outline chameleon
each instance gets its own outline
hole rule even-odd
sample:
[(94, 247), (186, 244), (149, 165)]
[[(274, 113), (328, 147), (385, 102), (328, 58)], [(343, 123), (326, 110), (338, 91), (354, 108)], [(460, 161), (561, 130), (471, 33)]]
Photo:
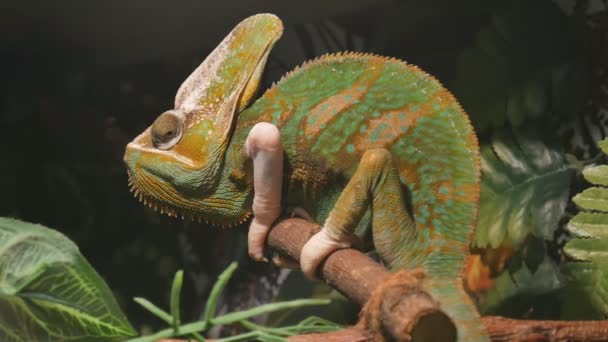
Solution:
[(305, 63), (288, 73), (258, 98), (263, 70), (271, 50), (283, 32), (283, 24), (276, 15), (265, 13), (246, 18), (235, 27), (182, 84), (176, 94), (174, 107), (158, 116), (153, 124), (127, 145), (124, 158), (132, 191), (144, 203), (169, 216), (188, 218), (223, 226), (234, 226), (251, 219), (248, 235), (249, 256), (257, 261), (265, 260), (263, 246), (269, 228), (285, 208), (290, 208), (323, 226), (303, 247), (300, 263), (302, 272), (314, 279), (319, 265), (334, 250), (351, 246), (360, 238), (369, 238), (382, 261), (389, 269), (422, 268), (426, 274), (425, 287), (440, 303), (441, 307), (456, 323), (459, 341), (487, 341), (487, 337), (479, 322), (479, 315), (462, 286), (463, 267), (477, 219), (480, 185), (480, 164), (477, 138), (466, 114), (453, 95), (436, 79), (419, 68), (398, 59), (363, 53), (347, 52), (324, 55)]

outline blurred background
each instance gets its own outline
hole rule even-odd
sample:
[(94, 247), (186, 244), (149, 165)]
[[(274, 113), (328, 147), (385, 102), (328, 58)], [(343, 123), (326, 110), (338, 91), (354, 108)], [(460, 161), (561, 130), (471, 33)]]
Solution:
[[(270, 56), (264, 79), (264, 88), (301, 62), (327, 52), (362, 51), (397, 57), (424, 68), (453, 91), (471, 117), (482, 144), (492, 145), (497, 136), (508, 135), (514, 142), (531, 141), (560, 152), (560, 159), (583, 161), (598, 157), (595, 141), (606, 136), (606, 85), (608, 14), (605, 1), (545, 0), (426, 0), (355, 0), (288, 2), (277, 0), (243, 1), (178, 0), (89, 1), (71, 0), (46, 1), (1, 1), (0, 10), (0, 215), (41, 223), (64, 233), (77, 243), (82, 252), (112, 288), (136, 328), (156, 327), (159, 323), (130, 300), (138, 295), (166, 304), (171, 277), (178, 268), (186, 269), (185, 305), (191, 318), (196, 317), (217, 274), (233, 259), (243, 266), (232, 286), (232, 296), (224, 301), (225, 310), (271, 300), (287, 273), (247, 261), (243, 227), (229, 230), (165, 218), (139, 203), (128, 191), (126, 172), (121, 160), (125, 145), (173, 103), (173, 96), (183, 80), (240, 20), (255, 13), (272, 12), (282, 18), (287, 30)], [(551, 318), (562, 317), (558, 290), (563, 285), (558, 266), (563, 259), (559, 248), (569, 236), (561, 227), (574, 210), (568, 198), (582, 187), (580, 180), (571, 182), (570, 173), (552, 181), (563, 189), (541, 199), (560, 212), (498, 234), (481, 228), (473, 247), (485, 253), (475, 264), (481, 275), (474, 290), (486, 294), (478, 299), (486, 312), (517, 315), (536, 314)], [(514, 279), (527, 282), (538, 269), (544, 272), (542, 282), (519, 287), (535, 290), (524, 295), (540, 295), (538, 302), (504, 306), (514, 294), (508, 290), (486, 295), (502, 273), (508, 275), (498, 282), (510, 290)], [(488, 223), (505, 212), (497, 212), (485, 218)], [(521, 264), (526, 266), (528, 278), (521, 278)], [(307, 296), (312, 292), (292, 290), (292, 294)]]

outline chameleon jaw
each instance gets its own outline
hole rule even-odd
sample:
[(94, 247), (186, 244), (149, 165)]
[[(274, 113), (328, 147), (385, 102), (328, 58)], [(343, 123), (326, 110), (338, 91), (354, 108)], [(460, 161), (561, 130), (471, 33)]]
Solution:
[(252, 215), (252, 211), (245, 211), (241, 217), (232, 220), (225, 217), (220, 217), (220, 219), (214, 219), (204, 215), (199, 212), (178, 207), (159, 200), (155, 197), (147, 193), (137, 182), (131, 171), (127, 169), (128, 177), (128, 184), (130, 191), (134, 196), (137, 199), (146, 206), (151, 208), (163, 215), (176, 218), (180, 218), (184, 220), (229, 228), (240, 225), (249, 219)]

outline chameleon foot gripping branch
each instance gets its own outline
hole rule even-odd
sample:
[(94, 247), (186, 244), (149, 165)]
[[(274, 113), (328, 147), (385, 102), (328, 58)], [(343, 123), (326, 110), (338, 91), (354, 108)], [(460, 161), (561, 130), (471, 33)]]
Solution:
[[(254, 194), (256, 169), (244, 147), (255, 125), (264, 122), (277, 126), (284, 151), (282, 194), (269, 196), (268, 201), (280, 201), (283, 207), (301, 207), (323, 226), (322, 233), (338, 246), (349, 243), (354, 233), (373, 225), (373, 243), (390, 269), (422, 267), (427, 276), (427, 290), (437, 298), (456, 323), (460, 341), (488, 340), (477, 323), (479, 315), (462, 289), (461, 274), (477, 217), (480, 169), (477, 139), (466, 115), (454, 97), (434, 78), (416, 67), (396, 59), (360, 53), (344, 53), (322, 56), (290, 72), (258, 99), (254, 101), (267, 55), (282, 32), (282, 22), (272, 14), (261, 14), (242, 20), (181, 86), (176, 97), (175, 108), (162, 114), (151, 126), (126, 147), (125, 159), (133, 189), (145, 203), (173, 216), (189, 217), (227, 226), (240, 223), (251, 215)], [(412, 212), (407, 211), (406, 201), (411, 204)], [(322, 259), (326, 251), (312, 258)]]

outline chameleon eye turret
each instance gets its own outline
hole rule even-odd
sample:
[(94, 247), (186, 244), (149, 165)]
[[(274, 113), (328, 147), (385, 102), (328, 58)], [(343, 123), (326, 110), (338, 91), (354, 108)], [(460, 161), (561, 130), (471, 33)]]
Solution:
[(182, 134), (182, 120), (173, 112), (169, 111), (162, 114), (156, 119), (151, 127), (151, 134), (154, 147), (163, 150), (168, 150), (175, 146), (181, 138)]

